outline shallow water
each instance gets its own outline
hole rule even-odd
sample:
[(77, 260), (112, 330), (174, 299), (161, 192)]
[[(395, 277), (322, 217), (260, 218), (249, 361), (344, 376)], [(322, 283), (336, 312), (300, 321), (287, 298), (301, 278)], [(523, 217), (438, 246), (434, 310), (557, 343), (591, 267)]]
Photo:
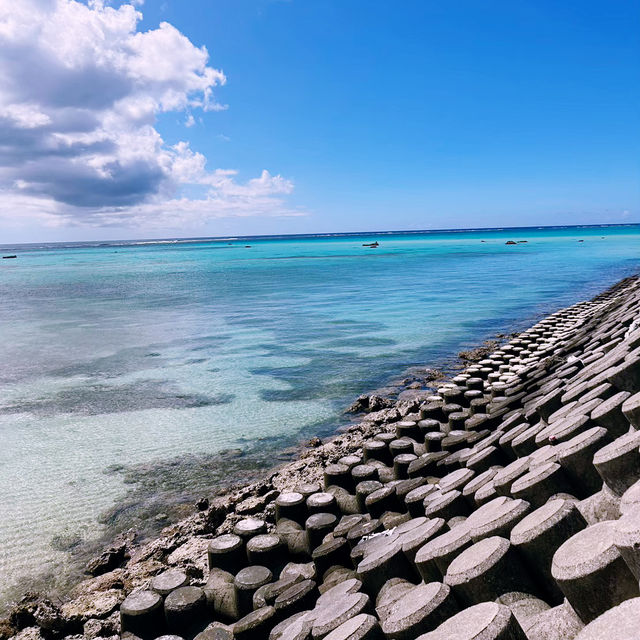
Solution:
[[(164, 521), (155, 517), (215, 485), (277, 461), (276, 452), (315, 433), (326, 434), (341, 424), (341, 412), (358, 394), (383, 385), (413, 365), (436, 365), (448, 356), (493, 334), (525, 327), (546, 313), (592, 296), (619, 279), (637, 271), (640, 264), (640, 226), (517, 230), (149, 243), (1, 246), (2, 255), (17, 253), (17, 260), (0, 260), (0, 357), (4, 365), (0, 370), (0, 603), (42, 571), (64, 578), (78, 562), (72, 552), (116, 528)], [(375, 239), (381, 244), (376, 250), (361, 245)], [(528, 242), (507, 247), (506, 239)]]

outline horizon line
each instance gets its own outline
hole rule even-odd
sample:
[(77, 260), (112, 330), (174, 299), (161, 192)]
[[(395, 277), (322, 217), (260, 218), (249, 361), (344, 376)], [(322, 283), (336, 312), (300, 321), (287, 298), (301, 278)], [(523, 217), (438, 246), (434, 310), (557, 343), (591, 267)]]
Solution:
[(70, 240), (5, 243), (0, 244), (3, 247), (11, 247), (41, 245), (80, 245), (90, 243), (97, 243), (97, 246), (103, 245), (110, 246), (116, 243), (167, 243), (234, 240), (247, 239), (305, 238), (332, 237), (355, 237), (369, 235), (413, 234), (430, 233), (451, 233), (532, 230), (581, 228), (579, 229), (640, 226), (640, 220), (639, 222), (560, 225), (538, 225), (456, 228), (408, 229), (402, 229), (367, 231), (303, 233), (290, 233), (247, 235), (205, 236), (173, 236), (153, 238), (125, 238), (109, 240)]

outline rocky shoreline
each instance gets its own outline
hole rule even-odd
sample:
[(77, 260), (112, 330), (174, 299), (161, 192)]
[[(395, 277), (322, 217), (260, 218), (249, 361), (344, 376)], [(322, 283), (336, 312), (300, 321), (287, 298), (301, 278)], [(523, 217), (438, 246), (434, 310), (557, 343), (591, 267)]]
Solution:
[[(188, 640), (239, 638), (361, 638), (447, 638), (448, 628), (481, 625), (487, 639), (597, 638), (590, 631), (611, 608), (624, 606), (626, 619), (640, 620), (640, 597), (636, 553), (612, 543), (627, 515), (621, 504), (640, 478), (640, 444), (636, 437), (640, 383), (640, 279), (632, 276), (591, 300), (557, 312), (503, 344), (492, 343), (461, 355), (466, 368), (448, 377), (431, 372), (432, 391), (408, 387), (393, 401), (379, 395), (361, 396), (350, 409), (361, 417), (325, 443), (315, 438), (295, 460), (276, 469), (259, 481), (198, 502), (196, 514), (164, 529), (160, 538), (139, 546), (133, 532), (122, 535), (87, 567), (92, 576), (73, 588), (65, 602), (54, 602), (38, 594), (27, 594), (0, 624), (0, 639), (49, 640), (127, 636), (153, 639), (169, 632)], [(584, 543), (603, 552), (587, 562), (598, 565), (594, 576), (571, 573), (571, 555), (585, 553)], [(532, 535), (550, 518), (557, 518), (561, 530), (551, 542)], [(594, 598), (592, 582), (612, 578), (619, 586), (611, 596)]]

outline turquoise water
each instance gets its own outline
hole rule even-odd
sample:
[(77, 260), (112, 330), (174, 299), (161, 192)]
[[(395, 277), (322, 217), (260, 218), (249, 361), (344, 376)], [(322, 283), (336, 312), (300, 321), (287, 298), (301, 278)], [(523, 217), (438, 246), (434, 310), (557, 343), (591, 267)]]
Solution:
[[(493, 334), (527, 326), (542, 315), (595, 294), (640, 267), (640, 226), (509, 230), (207, 241), (4, 246), (1, 251), (19, 258), (0, 261), (0, 389), (0, 577), (0, 602), (13, 588), (44, 570), (62, 577), (72, 571), (80, 549), (109, 530), (152, 521), (163, 524), (162, 512), (228, 477), (277, 460), (276, 452), (315, 433), (326, 434), (344, 422), (340, 412), (360, 393), (385, 385), (413, 365), (436, 365), (446, 357)], [(135, 496), (125, 509), (113, 509), (128, 494)], [(361, 245), (374, 239), (381, 244), (376, 250)], [(527, 240), (513, 247), (506, 240)]]

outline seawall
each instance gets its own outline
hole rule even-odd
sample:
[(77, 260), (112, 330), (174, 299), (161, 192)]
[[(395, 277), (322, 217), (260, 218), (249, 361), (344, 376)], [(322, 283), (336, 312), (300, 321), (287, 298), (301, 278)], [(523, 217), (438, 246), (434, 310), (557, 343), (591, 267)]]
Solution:
[(186, 640), (259, 639), (354, 639), (435, 640), (475, 638), (525, 640), (635, 638), (640, 624), (640, 432), (640, 279), (629, 277), (595, 298), (554, 313), (439, 386), (428, 398), (418, 394), (386, 408), (375, 399), (358, 424), (252, 485), (202, 503), (197, 514), (164, 530), (162, 537), (141, 547), (125, 536), (92, 563), (94, 576), (76, 587), (66, 602), (56, 603), (35, 595), (24, 598), (0, 629), (0, 637), (39, 638), (122, 637), (150, 639), (171, 633)]

